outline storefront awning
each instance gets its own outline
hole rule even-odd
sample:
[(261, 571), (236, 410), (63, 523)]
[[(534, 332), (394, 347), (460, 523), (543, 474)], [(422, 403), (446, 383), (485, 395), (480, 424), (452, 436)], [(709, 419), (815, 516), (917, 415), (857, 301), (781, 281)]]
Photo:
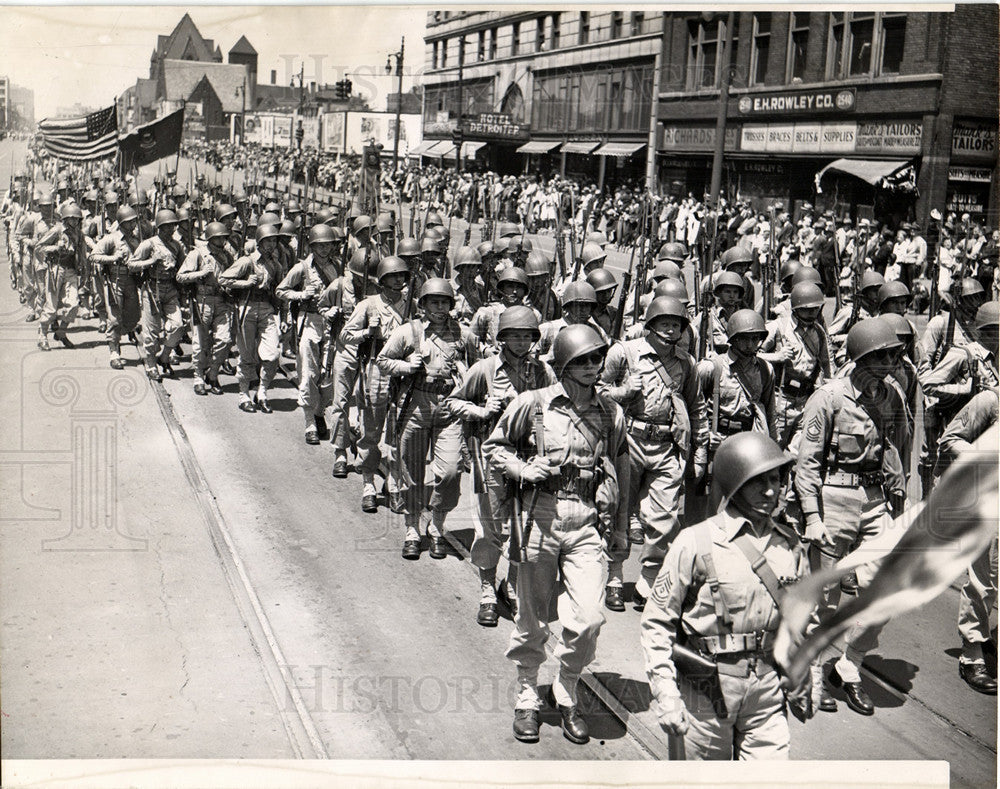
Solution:
[[(463, 159), (471, 159), (475, 157), (479, 149), (486, 145), (486, 142), (471, 141), (467, 141), (462, 143), (462, 153)], [(457, 148), (454, 148), (445, 155), (444, 158), (453, 160), (456, 158)]]
[(610, 142), (604, 144), (594, 152), (594, 155), (611, 156), (623, 157), (632, 155), (641, 149), (645, 147), (645, 143), (618, 143)]
[(597, 142), (568, 142), (562, 144), (561, 152), (575, 154), (590, 154), (601, 144)]
[(516, 149), (516, 153), (529, 154), (539, 154), (548, 153), (560, 145), (559, 141), (532, 140), (522, 145)]
[(422, 155), (435, 158), (443, 158), (456, 147), (452, 141), (448, 140), (439, 140), (429, 149)]
[(408, 155), (410, 157), (417, 157), (423, 155), (425, 155), (428, 150), (436, 145), (440, 141), (430, 140), (425, 140), (420, 143), (409, 150)]
[(827, 165), (817, 173), (816, 180), (817, 184), (826, 173), (832, 171), (851, 175), (873, 185), (877, 185), (882, 179), (893, 174), (902, 169), (908, 164), (908, 160), (865, 160), (844, 158), (835, 161)]

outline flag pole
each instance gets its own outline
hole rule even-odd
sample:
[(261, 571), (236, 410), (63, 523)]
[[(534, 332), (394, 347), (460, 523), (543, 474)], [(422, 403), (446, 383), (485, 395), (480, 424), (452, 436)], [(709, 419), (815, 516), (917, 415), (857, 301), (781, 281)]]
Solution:
[[(179, 144), (176, 156), (175, 163), (175, 169), (174, 167), (175, 174), (179, 171), (179, 162), (181, 150), (181, 145)], [(182, 104), (181, 109), (182, 116), (181, 120), (182, 124), (182, 140), (183, 138), (183, 126), (184, 114), (186, 106), (186, 100), (182, 100)]]

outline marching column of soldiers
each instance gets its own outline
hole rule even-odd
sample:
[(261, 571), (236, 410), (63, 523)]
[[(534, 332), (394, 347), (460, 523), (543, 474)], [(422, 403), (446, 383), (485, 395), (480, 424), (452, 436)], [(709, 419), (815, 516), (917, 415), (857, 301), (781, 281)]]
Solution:
[[(188, 342), (196, 395), (223, 394), (221, 376), (235, 377), (240, 412), (271, 414), (270, 391), (277, 375), (294, 380), (307, 444), (333, 443), (332, 478), (348, 479), (350, 451), (361, 479), (360, 509), (369, 514), (386, 505), (399, 518), (402, 559), (448, 556), (448, 515), (461, 505), (462, 475), (471, 474), (472, 559), (481, 581), (476, 622), (494, 628), (504, 612), (514, 620), (507, 656), (515, 665), (518, 687), (512, 734), (523, 743), (540, 739), (540, 708), (557, 707), (565, 737), (580, 744), (590, 737), (577, 697), (580, 676), (593, 659), (606, 611), (642, 610), (640, 638), (662, 728), (684, 742), (688, 759), (788, 758), (787, 711), (804, 718), (838, 709), (829, 687), (842, 688), (849, 709), (866, 716), (876, 711), (861, 682), (860, 667), (880, 628), (850, 633), (842, 652), (814, 665), (805, 687), (783, 688), (772, 655), (782, 588), (876, 539), (906, 507), (911, 481), (927, 496), (937, 476), (997, 418), (999, 308), (964, 264), (922, 333), (913, 324), (907, 285), (885, 281), (860, 245), (846, 268), (853, 296), (827, 319), (822, 312), (836, 284), (808, 263), (741, 245), (717, 250), (708, 221), (696, 247), (640, 238), (622, 275), (606, 268), (606, 237), (557, 238), (553, 257), (532, 244), (515, 224), (487, 219), (478, 246), (453, 244), (442, 215), (429, 209), (403, 237), (401, 216), (353, 201), (316, 210), (262, 186), (238, 192), (157, 182), (154, 196), (123, 181), (44, 191), (19, 175), (2, 204), (12, 284), (38, 328), (38, 348), (49, 352), (51, 339), (72, 348), (67, 331), (80, 315), (99, 320), (113, 369), (124, 369), (123, 341), (134, 343), (150, 381), (173, 377)], [(983, 658), (997, 583), (996, 539), (971, 568), (958, 615), (961, 678), (975, 691), (996, 694), (997, 682)], [(876, 561), (825, 591), (811, 628), (873, 580)], [(560, 624), (556, 678), (546, 695), (537, 684), (551, 623)], [(634, 545), (640, 556), (634, 594), (626, 594), (625, 564)], [(909, 479), (914, 441), (919, 433), (918, 481)]]

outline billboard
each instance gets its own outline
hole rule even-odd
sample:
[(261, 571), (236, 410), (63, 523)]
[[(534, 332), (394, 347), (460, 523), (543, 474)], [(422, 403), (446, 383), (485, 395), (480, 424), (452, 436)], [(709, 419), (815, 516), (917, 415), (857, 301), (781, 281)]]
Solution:
[(274, 130), (273, 133), (273, 147), (278, 148), (290, 148), (293, 144), (292, 132), (293, 128), (292, 117), (289, 115), (277, 115), (273, 117)]
[(300, 122), (303, 130), (303, 139), (302, 144), (303, 148), (310, 148), (319, 149), (320, 145), (320, 121), (319, 117), (296, 117), (295, 124), (296, 128)]
[(342, 153), (344, 149), (345, 123), (345, 112), (334, 112), (322, 114), (322, 147), (324, 151), (335, 153)]
[[(382, 112), (347, 112), (345, 124), (345, 152), (360, 154), (367, 143), (372, 142), (383, 145), (383, 155), (392, 155), (396, 129), (396, 113)], [(410, 149), (422, 141), (421, 117), (417, 114), (402, 114), (400, 118), (399, 155), (404, 157)]]
[(274, 116), (268, 115), (259, 116), (259, 129), (260, 145), (269, 148), (274, 146)]

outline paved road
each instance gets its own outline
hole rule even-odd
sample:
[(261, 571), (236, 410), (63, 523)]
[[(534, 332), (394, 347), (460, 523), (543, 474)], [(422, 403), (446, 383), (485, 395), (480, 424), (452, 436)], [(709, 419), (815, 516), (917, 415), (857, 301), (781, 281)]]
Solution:
[[(0, 285), (0, 366), (18, 372), (0, 384), (3, 530), (0, 534), (0, 591), (2, 595), (3, 747), (5, 757), (271, 757), (639, 760), (666, 754), (651, 709), (638, 641), (638, 611), (608, 615), (591, 681), (599, 694), (610, 689), (613, 713), (589, 693), (583, 698), (595, 737), (587, 747), (571, 746), (548, 714), (539, 746), (523, 747), (509, 734), (514, 675), (503, 656), (511, 623), (486, 631), (474, 623), (478, 591), (474, 569), (457, 555), (442, 561), (403, 562), (398, 554), (402, 525), (385, 513), (361, 514), (358, 478), (335, 482), (330, 476), (331, 448), (305, 446), (292, 386), (280, 379), (273, 397), (274, 415), (244, 414), (236, 409), (235, 382), (224, 380), (227, 397), (195, 397), (189, 371), (153, 387), (142, 376), (135, 348), (125, 349), (130, 365), (123, 374), (112, 371), (92, 320), (69, 333), (78, 348), (41, 353), (12, 291)], [(970, 692), (957, 677), (956, 592), (950, 591), (923, 609), (891, 623), (868, 663), (873, 672), (866, 681), (880, 710), (870, 719), (843, 710), (793, 727), (793, 758), (948, 760), (953, 786), (995, 786), (996, 701)], [(471, 529), (463, 505), (449, 521), (456, 546), (468, 545)], [(9, 162), (9, 149), (0, 142), (0, 163)], [(541, 678), (546, 683), (555, 671), (550, 661)], [(625, 577), (635, 578), (634, 557)]]

